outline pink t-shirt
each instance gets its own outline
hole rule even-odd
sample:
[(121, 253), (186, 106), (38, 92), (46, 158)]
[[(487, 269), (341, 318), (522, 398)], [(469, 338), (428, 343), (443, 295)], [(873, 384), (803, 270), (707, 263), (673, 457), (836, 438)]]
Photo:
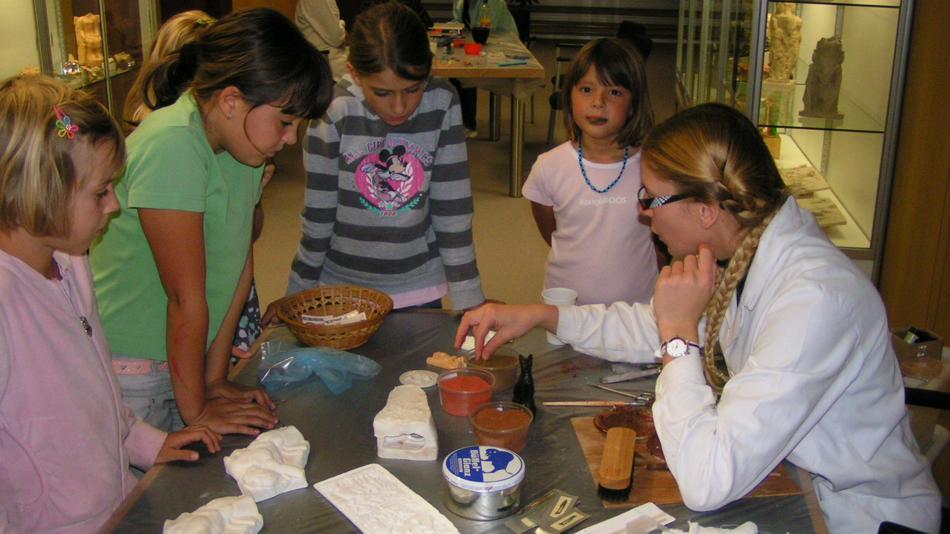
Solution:
[[(649, 227), (638, 220), (637, 193), (641, 185), (639, 151), (629, 158), (622, 176), (615, 186), (605, 193), (597, 193), (586, 185), (578, 163), (578, 153), (570, 142), (566, 142), (538, 157), (523, 187), (523, 195), (531, 201), (554, 208), (556, 226), (546, 266), (544, 287), (568, 287), (578, 291), (578, 304), (611, 303), (616, 301), (647, 302), (652, 296), (657, 273), (656, 257)], [(602, 191), (616, 178), (622, 167), (622, 162), (602, 164), (585, 161), (584, 167), (592, 184)]]
[[(111, 356), (98, 314), (87, 257), (54, 253), (64, 281), (49, 280), (15, 257), (0, 251), (0, 532), (5, 524), (9, 532), (51, 531), (77, 533), (97, 532), (137, 482), (129, 470), (130, 463), (144, 469), (151, 466), (165, 438), (165, 434), (136, 418), (124, 402), (111, 365)], [(85, 316), (91, 329), (89, 337), (78, 317)]]

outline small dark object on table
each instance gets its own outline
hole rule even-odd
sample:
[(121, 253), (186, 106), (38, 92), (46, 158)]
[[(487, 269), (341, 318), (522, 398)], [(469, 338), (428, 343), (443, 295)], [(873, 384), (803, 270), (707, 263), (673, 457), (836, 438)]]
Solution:
[(532, 373), (533, 355), (530, 354), (526, 357), (519, 355), (520, 373), (518, 379), (513, 388), (513, 393), (512, 402), (518, 403), (526, 406), (536, 417), (536, 407), (534, 399), (534, 383)]

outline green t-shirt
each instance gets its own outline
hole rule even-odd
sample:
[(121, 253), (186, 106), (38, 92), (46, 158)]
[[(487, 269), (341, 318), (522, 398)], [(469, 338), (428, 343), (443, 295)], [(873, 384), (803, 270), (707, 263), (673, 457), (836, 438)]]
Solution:
[(138, 208), (177, 210), (203, 213), (206, 269), (206, 296), (209, 314), (208, 347), (216, 335), (231, 302), (250, 247), (254, 205), (259, 199), (262, 168), (249, 167), (237, 161), (226, 151), (215, 154), (208, 143), (196, 102), (189, 92), (172, 105), (152, 113), (127, 139), (128, 157), (126, 172), (114, 187), (122, 210), (110, 223), (106, 232), (93, 246), (90, 254), (100, 314), (112, 352), (134, 357), (166, 360), (166, 326), (167, 300), (150, 247), (140, 224)]

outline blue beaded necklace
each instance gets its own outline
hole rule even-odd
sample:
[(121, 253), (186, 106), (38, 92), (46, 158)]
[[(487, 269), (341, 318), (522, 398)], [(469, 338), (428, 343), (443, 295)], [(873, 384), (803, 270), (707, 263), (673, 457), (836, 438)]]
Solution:
[(605, 188), (601, 190), (592, 184), (587, 175), (583, 162), (583, 153), (582, 146), (578, 142), (578, 161), (581, 172), (588, 187), (593, 191), (600, 194), (606, 193), (612, 189), (620, 180), (624, 172), (628, 159), (628, 146), (624, 146), (624, 153), (622, 167), (617, 177)]

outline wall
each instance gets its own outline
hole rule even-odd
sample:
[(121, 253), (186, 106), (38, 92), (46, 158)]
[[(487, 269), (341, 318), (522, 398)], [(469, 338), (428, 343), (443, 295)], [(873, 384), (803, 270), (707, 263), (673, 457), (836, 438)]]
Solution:
[(0, 80), (16, 74), (22, 69), (28, 67), (39, 67), (39, 63), (33, 6), (32, 2), (27, 2), (20, 0), (0, 0), (0, 9), (4, 13), (0, 20), (0, 35), (4, 36), (3, 40), (4, 44), (0, 49)]
[(881, 290), (892, 326), (912, 325), (930, 328), (950, 343), (950, 154), (946, 129), (949, 119), (947, 96), (950, 92), (950, 56), (946, 51), (946, 20), (950, 19), (950, 3), (945, 0), (917, 0), (911, 37), (910, 53), (897, 157), (881, 279)]
[(233, 11), (255, 7), (267, 7), (280, 12), (292, 20), (296, 4), (296, 0), (232, 0), (232, 5)]

